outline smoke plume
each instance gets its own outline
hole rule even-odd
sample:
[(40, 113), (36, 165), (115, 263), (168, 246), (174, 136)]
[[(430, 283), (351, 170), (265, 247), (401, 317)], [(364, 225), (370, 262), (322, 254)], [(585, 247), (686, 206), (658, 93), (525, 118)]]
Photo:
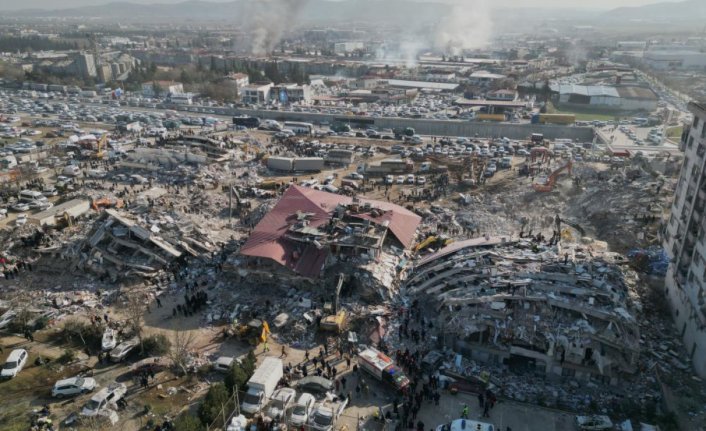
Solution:
[(308, 0), (256, 0), (248, 3), (244, 13), (245, 25), (246, 30), (251, 34), (252, 40), (251, 52), (255, 55), (264, 55), (273, 51), (277, 46), (288, 31), (292, 29), (294, 25), (297, 21), (297, 17), (306, 4)]
[(487, 0), (470, 1), (466, 0), (459, 0), (454, 4), (450, 6), (447, 16), (437, 24), (434, 42), (435, 48), (449, 54), (458, 55), (464, 50), (483, 48), (489, 44), (493, 27), (491, 12)]

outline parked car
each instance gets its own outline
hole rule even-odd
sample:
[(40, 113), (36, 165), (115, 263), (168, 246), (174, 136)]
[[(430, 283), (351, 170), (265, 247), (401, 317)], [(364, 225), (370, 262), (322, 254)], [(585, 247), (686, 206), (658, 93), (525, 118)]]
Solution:
[(20, 212), (22, 212), (29, 211), (30, 207), (28, 204), (20, 202), (19, 202), (11, 206), (13, 211)]
[(297, 387), (300, 391), (307, 392), (319, 393), (323, 393), (331, 391), (333, 387), (333, 383), (329, 380), (325, 378), (316, 376), (309, 376), (299, 380)]
[(110, 360), (114, 362), (119, 362), (125, 359), (130, 352), (138, 345), (138, 340), (132, 339), (123, 342), (117, 345), (110, 353)]
[(25, 225), (27, 222), (27, 215), (25, 214), (19, 214), (16, 219), (15, 222), (16, 225), (19, 226)]
[(288, 410), (292, 407), (296, 397), (296, 392), (294, 389), (285, 387), (278, 389), (273, 393), (266, 411), (266, 416), (274, 419), (287, 417)]
[(212, 368), (216, 371), (223, 372), (228, 372), (232, 369), (233, 363), (237, 360), (233, 357), (229, 356), (221, 356), (215, 360), (212, 364)]
[(84, 404), (81, 414), (83, 416), (95, 416), (105, 409), (109, 406), (116, 403), (125, 396), (128, 387), (123, 383), (118, 383), (116, 382), (111, 384), (107, 387), (102, 389), (93, 395), (89, 401)]
[(580, 430), (585, 431), (597, 431), (608, 430), (613, 429), (613, 424), (609, 417), (604, 415), (589, 415), (587, 416), (576, 416), (576, 422)]
[(52, 396), (58, 398), (82, 394), (93, 391), (97, 386), (95, 379), (88, 377), (73, 377), (71, 378), (63, 379), (56, 382), (52, 391)]
[(307, 424), (315, 406), (316, 401), (314, 396), (308, 393), (302, 393), (297, 400), (292, 410), (290, 418), (290, 425), (297, 427)]
[(18, 373), (22, 370), (27, 361), (28, 357), (28, 352), (24, 349), (14, 349), (7, 358), (5, 363), (2, 368), (0, 375), (3, 378), (12, 378), (16, 377)]

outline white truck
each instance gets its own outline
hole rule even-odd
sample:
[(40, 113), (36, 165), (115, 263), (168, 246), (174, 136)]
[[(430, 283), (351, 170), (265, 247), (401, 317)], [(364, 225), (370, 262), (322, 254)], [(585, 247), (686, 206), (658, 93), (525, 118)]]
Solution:
[(274, 357), (266, 357), (254, 373), (247, 383), (248, 389), (241, 404), (241, 409), (243, 413), (251, 415), (261, 411), (265, 406), (283, 376), (283, 364), (282, 360)]
[(338, 419), (348, 404), (348, 399), (346, 398), (339, 401), (325, 401), (317, 405), (311, 418), (309, 423), (310, 427), (317, 431), (332, 431)]

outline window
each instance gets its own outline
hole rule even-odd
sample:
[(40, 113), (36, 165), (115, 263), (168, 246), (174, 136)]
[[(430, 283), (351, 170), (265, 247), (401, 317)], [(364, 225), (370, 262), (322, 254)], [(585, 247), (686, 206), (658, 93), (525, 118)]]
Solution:
[(702, 127), (701, 134), (701, 139), (706, 138), (706, 127)]
[(694, 137), (692, 136), (690, 136), (688, 140), (688, 144), (687, 145), (690, 150), (693, 147)]
[(695, 116), (693, 122), (692, 126), (694, 129), (698, 127), (699, 123), (699, 118)]

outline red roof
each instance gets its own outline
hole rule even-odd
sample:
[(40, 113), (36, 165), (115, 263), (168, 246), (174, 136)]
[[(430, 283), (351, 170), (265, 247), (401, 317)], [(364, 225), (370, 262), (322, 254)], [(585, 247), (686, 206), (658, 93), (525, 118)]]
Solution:
[[(310, 227), (315, 228), (325, 224), (331, 219), (336, 208), (340, 204), (346, 205), (352, 203), (353, 198), (293, 185), (289, 188), (271, 211), (263, 217), (239, 252), (247, 256), (269, 258), (304, 276), (315, 277), (319, 275), (328, 254), (328, 248), (319, 249), (312, 245), (306, 245), (300, 250), (301, 244), (284, 238), (289, 226), (297, 222), (297, 212), (313, 214), (307, 218)], [(372, 207), (383, 211), (382, 215), (376, 217), (369, 213), (359, 213), (351, 216), (369, 220), (378, 225), (389, 221), (388, 228), (398, 241), (406, 247), (410, 245), (414, 237), (421, 218), (412, 212), (392, 203), (364, 199), (360, 199), (361, 204), (370, 203)]]

